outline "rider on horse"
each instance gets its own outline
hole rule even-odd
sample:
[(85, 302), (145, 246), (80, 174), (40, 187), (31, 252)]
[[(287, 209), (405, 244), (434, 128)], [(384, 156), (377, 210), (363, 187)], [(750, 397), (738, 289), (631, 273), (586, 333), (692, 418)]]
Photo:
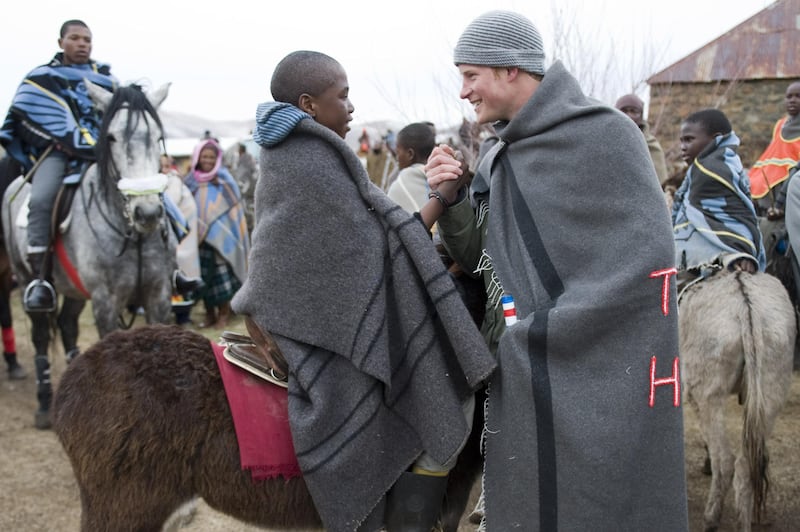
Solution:
[(38, 277), (44, 277), (43, 263), (51, 242), (51, 212), (64, 175), (79, 172), (83, 163), (94, 160), (94, 149), (101, 119), (88, 96), (83, 79), (87, 78), (110, 91), (116, 87), (118, 81), (110, 72), (110, 65), (91, 60), (92, 35), (87, 25), (79, 20), (69, 20), (62, 25), (58, 42), (61, 49), (48, 64), (36, 68), (27, 75), (18, 89), (0, 133), (0, 140), (11, 156), (20, 162), (27, 174), (34, 170), (36, 179), (32, 183), (28, 222), (28, 241), (27, 256), (34, 278), (25, 291), (24, 306), (28, 311), (49, 311), (55, 308), (55, 291), (49, 282)]
[[(111, 92), (117, 87), (118, 82), (110, 72), (110, 65), (90, 59), (92, 48), (92, 32), (82, 20), (67, 20), (61, 27), (58, 43), (61, 49), (48, 64), (37, 67), (26, 76), (18, 89), (0, 133), (0, 141), (15, 160), (19, 161), (27, 175), (36, 177), (32, 181), (28, 219), (27, 258), (34, 278), (25, 290), (23, 304), (27, 312), (47, 312), (55, 309), (56, 295), (52, 284), (46, 279), (49, 275), (45, 260), (52, 244), (51, 217), (57, 195), (65, 175), (79, 173), (95, 159), (95, 148), (102, 118), (90, 99), (83, 79), (87, 79)], [(198, 289), (199, 280), (188, 279), (177, 272), (173, 281), (180, 292)], [(167, 208), (169, 214), (176, 212)]]

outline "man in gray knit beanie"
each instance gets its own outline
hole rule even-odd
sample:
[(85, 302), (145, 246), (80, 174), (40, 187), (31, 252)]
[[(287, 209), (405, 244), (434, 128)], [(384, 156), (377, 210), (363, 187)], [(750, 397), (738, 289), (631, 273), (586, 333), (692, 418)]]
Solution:
[(459, 39), (454, 52), (454, 61), (456, 65), (465, 64), (481, 65), (497, 67), (517, 67), (532, 74), (543, 75), (545, 55), (542, 38), (533, 23), (523, 16), (514, 12), (497, 10), (489, 12), (475, 19), (464, 31)]
[[(677, 377), (668, 387), (656, 384), (678, 363), (677, 299), (674, 278), (653, 279), (674, 267), (675, 258), (671, 222), (646, 145), (637, 124), (609, 106), (586, 96), (576, 80), (558, 60), (545, 70), (541, 35), (526, 17), (510, 11), (490, 11), (471, 22), (457, 42), (453, 57), (462, 77), (460, 97), (472, 103), (479, 124), (492, 123), (498, 136), (482, 145), (477, 170), (467, 190), (467, 173), (449, 145), (436, 146), (424, 168), (432, 194), (441, 199), (445, 211), (437, 218), (442, 243), (463, 271), (480, 273), (488, 296), (481, 331), (499, 366), (488, 381), (484, 434), (483, 527), (490, 532), (513, 530), (642, 530), (671, 532), (689, 530), (683, 451), (683, 413), (677, 398)], [(509, 295), (513, 297), (517, 319), (505, 321)]]

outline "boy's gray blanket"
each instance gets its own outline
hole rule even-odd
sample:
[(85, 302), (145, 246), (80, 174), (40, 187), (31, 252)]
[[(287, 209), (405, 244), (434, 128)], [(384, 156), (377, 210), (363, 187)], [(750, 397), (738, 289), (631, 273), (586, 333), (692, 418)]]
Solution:
[(289, 407), (294, 444), (304, 477), (328, 531), (354, 530), (399, 476), (423, 449), (443, 463), (455, 456), (469, 434), (462, 410), (462, 400), (489, 375), (495, 364), (422, 225), (372, 185), (358, 157), (340, 137), (310, 119), (301, 120), (281, 143), (261, 149), (261, 173), (256, 190), (256, 222), (247, 280), (232, 302), (235, 312), (251, 315), (263, 329), (273, 332), (290, 366)]
[[(502, 141), (482, 160), (478, 173), (491, 179), (487, 247), (504, 290), (515, 298), (519, 321), (501, 336), (497, 352), (498, 370), (490, 379), (486, 439), (485, 499), (488, 530), (502, 532), (513, 530), (681, 531), (688, 527), (684, 471), (682, 409), (673, 406), (674, 385), (655, 387), (653, 408), (649, 406), (651, 357), (656, 359), (655, 378), (669, 378), (679, 351), (674, 278), (670, 279), (668, 316), (662, 310), (663, 277), (650, 274), (675, 266), (669, 215), (644, 140), (634, 123), (617, 111), (585, 97), (573, 77), (558, 62), (549, 69), (534, 96), (506, 126), (497, 128)], [(485, 188), (487, 181), (477, 178), (476, 189)]]

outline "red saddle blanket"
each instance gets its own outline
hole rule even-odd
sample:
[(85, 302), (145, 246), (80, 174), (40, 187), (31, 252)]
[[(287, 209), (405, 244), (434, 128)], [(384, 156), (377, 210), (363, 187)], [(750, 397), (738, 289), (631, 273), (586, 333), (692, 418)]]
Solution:
[(282, 476), (287, 479), (301, 475), (292, 441), (288, 416), (288, 394), (286, 389), (269, 383), (228, 362), (223, 355), (224, 346), (211, 342), (232, 414), (240, 452), (240, 460), (242, 469), (250, 470), (253, 480), (261, 480)]

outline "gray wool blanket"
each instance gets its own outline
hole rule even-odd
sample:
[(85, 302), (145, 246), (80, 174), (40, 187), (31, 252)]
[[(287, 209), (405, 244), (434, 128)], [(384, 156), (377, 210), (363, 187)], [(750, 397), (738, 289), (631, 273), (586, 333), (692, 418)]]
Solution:
[(247, 279), (233, 301), (234, 311), (252, 316), (261, 328), (273, 333), (289, 364), (289, 413), (294, 445), (303, 474), (326, 528), (333, 531), (355, 530), (397, 478), (424, 449), (443, 464), (455, 457), (469, 434), (461, 403), (491, 373), (495, 364), (421, 223), (394, 203), (370, 181), (354, 151), (335, 133), (307, 118), (287, 126), (279, 112), (261, 114), (258, 127), (270, 134), (270, 147), (262, 147), (256, 195), (256, 220)]
[(584, 96), (575, 79), (557, 62), (549, 69), (537, 91), (511, 122), (497, 127), (501, 140), (481, 162), (472, 193), (490, 196), (486, 247), (505, 292), (514, 295), (519, 321), (502, 334), (497, 351), (498, 371), (489, 379), (485, 450), (486, 523), (490, 532), (525, 531), (680, 531), (688, 528), (684, 467), (682, 409), (673, 405), (674, 385), (655, 386), (652, 407), (649, 403), (651, 360), (656, 359), (655, 378), (670, 378), (678, 352), (677, 308), (674, 281), (669, 285), (667, 315), (662, 307), (664, 277), (650, 274), (675, 266), (670, 218), (642, 134), (629, 119), (617, 111)]

